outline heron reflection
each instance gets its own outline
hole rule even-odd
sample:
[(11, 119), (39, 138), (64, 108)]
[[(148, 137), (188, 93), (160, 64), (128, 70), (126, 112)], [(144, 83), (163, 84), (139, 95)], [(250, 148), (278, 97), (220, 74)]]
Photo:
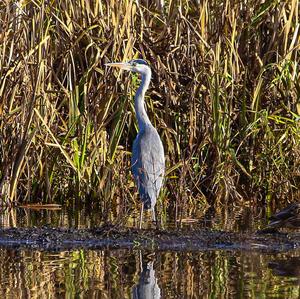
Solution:
[(161, 293), (160, 289), (158, 285), (156, 275), (155, 277), (154, 262), (152, 261), (147, 261), (144, 260), (141, 267), (141, 271), (138, 283), (133, 287), (132, 296), (133, 299), (157, 299), (161, 298)]

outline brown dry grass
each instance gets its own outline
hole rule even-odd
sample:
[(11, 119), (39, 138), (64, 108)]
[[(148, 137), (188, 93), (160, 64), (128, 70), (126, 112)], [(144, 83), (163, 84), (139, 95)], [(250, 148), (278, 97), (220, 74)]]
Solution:
[(164, 143), (168, 166), (164, 203), (174, 202), (178, 205), (216, 200), (226, 202), (228, 198), (236, 199), (246, 192), (260, 195), (267, 200), (271, 194), (285, 198), (299, 187), (299, 138), (298, 113), (300, 92), (299, 77), (299, 2), (295, 0), (283, 1), (207, 1), (166, 1), (165, 8), (158, 10), (155, 4), (145, 8), (143, 1), (137, 6), (137, 1), (13, 1), (7, 0), (0, 3), (0, 133), (0, 187), (2, 203), (43, 201), (48, 202), (62, 198), (65, 202), (75, 197), (81, 199), (99, 199), (107, 212), (117, 205), (120, 212), (133, 200), (134, 189), (129, 166), (131, 145), (137, 129), (132, 100), (133, 91), (138, 84), (137, 77), (113, 72), (104, 68), (104, 62), (128, 60), (136, 56), (148, 60), (153, 70), (152, 84), (147, 96), (147, 107), (152, 121), (158, 129)]

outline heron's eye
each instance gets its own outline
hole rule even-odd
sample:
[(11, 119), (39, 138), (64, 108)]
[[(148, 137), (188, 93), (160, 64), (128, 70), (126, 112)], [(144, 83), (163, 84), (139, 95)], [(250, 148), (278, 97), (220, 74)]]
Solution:
[(132, 62), (132, 66), (136, 66), (137, 65), (136, 62)]

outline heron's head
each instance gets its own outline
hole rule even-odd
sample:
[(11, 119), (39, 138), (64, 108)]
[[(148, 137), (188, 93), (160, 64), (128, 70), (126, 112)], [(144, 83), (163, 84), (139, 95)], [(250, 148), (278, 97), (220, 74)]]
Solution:
[(151, 70), (147, 62), (141, 59), (136, 59), (126, 62), (121, 62), (109, 63), (105, 64), (106, 66), (117, 67), (121, 69), (131, 71), (136, 72), (142, 75), (145, 75), (151, 73)]

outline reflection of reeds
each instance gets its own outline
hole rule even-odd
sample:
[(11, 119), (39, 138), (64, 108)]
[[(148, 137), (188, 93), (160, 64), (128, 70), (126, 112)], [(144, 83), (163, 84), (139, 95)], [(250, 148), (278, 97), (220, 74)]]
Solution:
[[(141, 273), (138, 251), (132, 252), (124, 250), (90, 251), (78, 250), (70, 252), (53, 253), (45, 252), (20, 250), (14, 251), (0, 249), (0, 294), (1, 298), (101, 298), (132, 298), (132, 293), (141, 279)], [(275, 296), (280, 294), (287, 298), (298, 298), (299, 288), (292, 280), (279, 276), (274, 276), (268, 268), (270, 260), (273, 265), (283, 260), (289, 266), (289, 259), (297, 261), (297, 252), (277, 255), (262, 254), (258, 252), (225, 251), (183, 252), (177, 252), (159, 252), (155, 254), (153, 264), (156, 287), (160, 289), (161, 298), (189, 298), (232, 298), (238, 294), (242, 298), (265, 297), (266, 294)]]
[[(197, 200), (204, 201), (213, 196), (221, 200), (228, 198), (239, 198), (244, 189), (281, 195), (295, 188), (299, 175), (299, 132), (297, 107), (300, 94), (298, 62), (299, 38), (298, 1), (212, 1), (205, 0), (198, 4), (194, 1), (170, 1), (158, 10), (155, 5), (144, 7), (145, 3), (133, 1), (87, 2), (55, 1), (50, 5), (45, 2), (19, 1), (17, 6), (12, 0), (1, 3), (0, 60), (0, 164), (0, 192), (5, 202), (19, 200), (31, 202), (38, 198), (46, 202), (58, 197), (101, 198), (102, 209), (108, 213), (117, 204), (121, 212), (127, 204), (127, 190), (133, 186), (129, 171), (129, 151), (136, 132), (132, 95), (128, 93), (129, 80), (116, 84), (114, 75), (109, 76), (103, 66), (106, 61), (121, 61), (137, 56), (147, 59), (153, 68), (153, 81), (146, 102), (151, 119), (159, 130), (164, 143), (169, 165), (167, 186), (173, 185), (169, 192), (173, 196), (175, 185), (177, 205)], [(132, 77), (133, 88), (137, 85), (137, 77)]]

